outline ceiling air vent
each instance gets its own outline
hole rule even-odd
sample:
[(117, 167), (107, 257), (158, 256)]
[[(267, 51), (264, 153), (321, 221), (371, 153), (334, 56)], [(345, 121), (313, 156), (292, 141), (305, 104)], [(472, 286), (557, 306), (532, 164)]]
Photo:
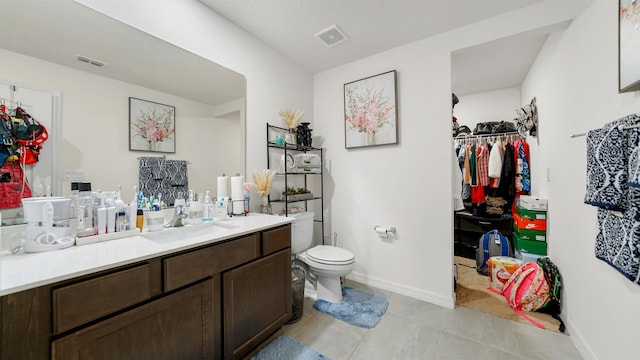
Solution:
[(322, 41), (324, 45), (328, 47), (332, 47), (342, 43), (348, 40), (348, 38), (340, 29), (337, 25), (333, 25), (313, 35)]
[(104, 62), (81, 55), (77, 55), (77, 60), (82, 62), (90, 64), (98, 67), (102, 67), (106, 65)]

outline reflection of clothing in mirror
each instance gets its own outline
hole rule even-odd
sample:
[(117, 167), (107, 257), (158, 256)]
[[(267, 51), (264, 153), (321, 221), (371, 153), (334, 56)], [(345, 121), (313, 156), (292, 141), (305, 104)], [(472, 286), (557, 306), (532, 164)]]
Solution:
[(454, 211), (463, 210), (464, 208), (462, 197), (462, 181), (463, 181), (461, 169), (459, 163), (458, 158), (455, 153), (455, 148), (452, 157), (452, 162), (453, 198), (454, 203), (453, 204)]

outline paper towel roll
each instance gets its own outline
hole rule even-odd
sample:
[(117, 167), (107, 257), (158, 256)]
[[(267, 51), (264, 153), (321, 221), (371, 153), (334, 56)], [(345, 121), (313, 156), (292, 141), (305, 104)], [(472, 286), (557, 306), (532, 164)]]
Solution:
[(228, 191), (229, 186), (228, 181), (228, 177), (223, 174), (223, 176), (221, 176), (217, 177), (217, 198), (226, 197), (230, 196), (229, 195), (229, 189)]
[(240, 214), (244, 213), (244, 193), (243, 191), (244, 177), (240, 175), (235, 176), (231, 177), (231, 198), (233, 202), (233, 214)]

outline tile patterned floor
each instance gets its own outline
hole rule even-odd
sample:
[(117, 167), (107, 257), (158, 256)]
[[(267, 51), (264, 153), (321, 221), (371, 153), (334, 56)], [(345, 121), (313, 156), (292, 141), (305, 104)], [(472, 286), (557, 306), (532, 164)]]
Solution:
[(348, 280), (346, 285), (386, 297), (390, 303), (389, 308), (376, 327), (372, 329), (365, 329), (354, 326), (319, 312), (312, 308), (313, 300), (305, 297), (304, 315), (297, 323), (286, 325), (267, 342), (279, 335), (288, 335), (318, 351), (333, 360), (421, 359), (430, 360), (458, 359), (470, 360), (479, 359), (524, 360), (570, 360), (582, 358), (569, 336), (539, 329), (534, 326), (518, 323), (461, 307), (452, 310), (394, 293), (353, 282)]

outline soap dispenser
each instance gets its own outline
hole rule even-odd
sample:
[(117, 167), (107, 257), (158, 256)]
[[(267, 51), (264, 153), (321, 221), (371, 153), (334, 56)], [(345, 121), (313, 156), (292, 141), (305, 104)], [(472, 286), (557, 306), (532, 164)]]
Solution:
[(202, 223), (203, 213), (202, 204), (202, 200), (203, 194), (198, 192), (196, 199), (191, 201), (189, 205), (188, 210), (189, 223), (193, 224), (197, 224)]

